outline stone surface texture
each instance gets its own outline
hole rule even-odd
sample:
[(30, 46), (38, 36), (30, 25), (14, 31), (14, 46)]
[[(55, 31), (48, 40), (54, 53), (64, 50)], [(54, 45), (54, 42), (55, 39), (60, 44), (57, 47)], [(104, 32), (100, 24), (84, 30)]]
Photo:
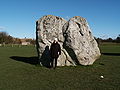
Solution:
[(98, 45), (93, 36), (92, 35), (90, 28), (86, 20), (86, 19), (83, 18), (78, 16), (76, 16), (72, 18), (64, 25), (64, 30), (65, 44), (67, 47), (68, 48), (72, 49), (73, 53), (74, 53), (76, 58), (75, 58), (76, 63), (79, 63), (83, 65), (92, 65), (95, 60), (99, 58), (100, 54), (100, 49), (99, 51)]
[(49, 65), (50, 59), (51, 59), (49, 54), (49, 50), (52, 42), (55, 37), (59, 39), (58, 40), (62, 50), (61, 54), (58, 59), (58, 66), (75, 66), (80, 64), (83, 65), (92, 65), (96, 59), (98, 59), (100, 56), (100, 51), (97, 43), (92, 35), (90, 28), (86, 20), (86, 19), (83, 18), (79, 16), (76, 16), (72, 18), (68, 21), (67, 21), (64, 19), (56, 16), (50, 15), (46, 15), (48, 16), (44, 16), (41, 18), (36, 22), (36, 42), (38, 55), (40, 62), (43, 66), (45, 66)]

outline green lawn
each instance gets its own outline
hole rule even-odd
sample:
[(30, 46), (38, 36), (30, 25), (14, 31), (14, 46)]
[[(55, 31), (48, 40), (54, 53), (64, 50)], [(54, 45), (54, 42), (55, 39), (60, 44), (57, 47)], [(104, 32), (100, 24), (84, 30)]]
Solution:
[[(35, 65), (37, 64), (36, 59), (37, 59), (37, 55), (35, 47), (31, 46), (26, 46), (20, 47), (16, 46), (12, 47), (8, 46), (4, 47), (0, 47), (0, 90), (120, 90), (120, 45), (116, 44), (103, 44), (105, 45), (100, 45), (101, 52), (103, 53), (100, 59), (95, 62), (92, 66), (87, 66), (67, 67), (59, 67), (56, 69), (55, 70), (43, 67), (38, 66), (40, 65)], [(102, 80), (100, 77), (102, 74), (104, 77)]]

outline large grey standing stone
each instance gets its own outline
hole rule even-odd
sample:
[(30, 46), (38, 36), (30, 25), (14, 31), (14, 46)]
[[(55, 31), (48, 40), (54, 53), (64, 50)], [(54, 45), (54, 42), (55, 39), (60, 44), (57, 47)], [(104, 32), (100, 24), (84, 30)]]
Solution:
[(65, 49), (68, 49), (68, 52), (73, 53), (73, 59), (76, 63), (77, 64), (88, 65), (92, 65), (94, 61), (100, 57), (100, 49), (99, 51), (98, 45), (96, 41), (92, 35), (90, 28), (86, 20), (86, 19), (83, 18), (79, 16), (76, 16), (72, 18), (64, 25), (64, 29), (63, 33), (64, 32), (65, 41), (65, 45), (67, 48)]
[(56, 16), (50, 15), (46, 15), (48, 16), (44, 16), (37, 21), (36, 24), (36, 42), (38, 54), (40, 62), (43, 66), (49, 66), (50, 64), (50, 51), (49, 53), (50, 46), (53, 41), (53, 40), (55, 37), (59, 39), (58, 40), (62, 49), (62, 51), (60, 57), (59, 56), (57, 65), (60, 66), (70, 66), (70, 65), (74, 66), (79, 64), (84, 65), (89, 65), (93, 64), (94, 61), (100, 57), (100, 51), (98, 47), (97, 43), (92, 35), (90, 28), (87, 22), (84, 18), (77, 16), (76, 16), (72, 18), (68, 21), (67, 21), (64, 19)]
[(62, 32), (63, 26), (67, 21), (62, 18), (56, 16), (50, 15), (46, 15), (48, 16), (44, 16), (37, 21), (36, 24), (36, 35), (37, 49), (40, 62), (43, 66), (49, 66), (50, 62), (50, 54), (49, 52), (50, 46), (53, 41), (55, 37), (59, 39), (58, 40), (62, 50), (61, 53), (60, 58), (59, 56), (58, 60), (57, 66), (63, 66), (67, 65), (68, 66), (72, 65), (74, 66), (75, 64), (67, 52), (63, 47), (64, 38), (63, 35), (63, 30)]

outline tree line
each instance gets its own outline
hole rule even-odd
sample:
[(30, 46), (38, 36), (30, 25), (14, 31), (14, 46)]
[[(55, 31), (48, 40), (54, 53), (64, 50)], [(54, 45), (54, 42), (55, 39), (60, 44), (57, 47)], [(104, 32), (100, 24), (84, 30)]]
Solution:
[[(15, 38), (11, 36), (6, 32), (0, 32), (0, 44), (22, 44), (22, 42), (20, 38)], [(108, 42), (119, 43), (120, 43), (120, 34), (119, 34), (116, 39), (109, 38), (105, 39), (99, 38), (95, 38), (98, 43)], [(27, 42), (31, 42), (29, 43), (35, 45), (35, 43), (36, 43), (34, 39), (29, 39), (25, 38), (26, 43)]]
[(99, 38), (95, 38), (98, 43), (109, 42), (116, 43), (120, 43), (120, 34), (117, 36), (118, 37), (114, 39), (110, 38), (105, 39)]
[[(13, 37), (6, 32), (0, 32), (0, 44), (22, 44), (22, 42), (20, 38), (17, 38)], [(31, 42), (29, 43), (35, 45), (35, 40), (33, 39), (25, 39), (26, 42)]]

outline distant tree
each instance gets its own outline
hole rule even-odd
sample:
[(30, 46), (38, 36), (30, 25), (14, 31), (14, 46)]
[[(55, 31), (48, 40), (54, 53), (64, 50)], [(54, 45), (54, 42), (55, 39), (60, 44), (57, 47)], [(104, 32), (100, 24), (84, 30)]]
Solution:
[(13, 42), (13, 37), (9, 35), (8, 37), (7, 35), (7, 38), (5, 42), (7, 44), (12, 44)]
[(99, 38), (95, 38), (98, 44), (102, 43), (103, 39)]
[(0, 32), (0, 43), (3, 44), (13, 44), (14, 40), (15, 39), (11, 36), (7, 34), (9, 33), (5, 32)]
[(14, 44), (21, 44), (21, 40), (18, 38), (14, 38), (13, 43)]
[(113, 42), (113, 39), (111, 38), (109, 38), (104, 41), (108, 42)]
[(10, 40), (8, 39), (13, 38), (7, 34), (9, 33), (4, 32), (0, 32), (0, 42), (1, 44), (5, 43), (6, 44), (10, 42)]
[(36, 40), (32, 39), (32, 41), (30, 42), (33, 46), (34, 45), (36, 44)]
[(120, 43), (120, 33), (116, 39), (115, 38), (116, 43)]
[(30, 44), (35, 45), (36, 41), (33, 39), (26, 39), (26, 42), (30, 42)]
[[(15, 38), (11, 36), (6, 32), (0, 32), (0, 44), (21, 44), (21, 42), (22, 44), (21, 39), (17, 38)], [(29, 43), (35, 45), (35, 40), (33, 39), (27, 39), (25, 36), (25, 41), (27, 42), (31, 42)]]

